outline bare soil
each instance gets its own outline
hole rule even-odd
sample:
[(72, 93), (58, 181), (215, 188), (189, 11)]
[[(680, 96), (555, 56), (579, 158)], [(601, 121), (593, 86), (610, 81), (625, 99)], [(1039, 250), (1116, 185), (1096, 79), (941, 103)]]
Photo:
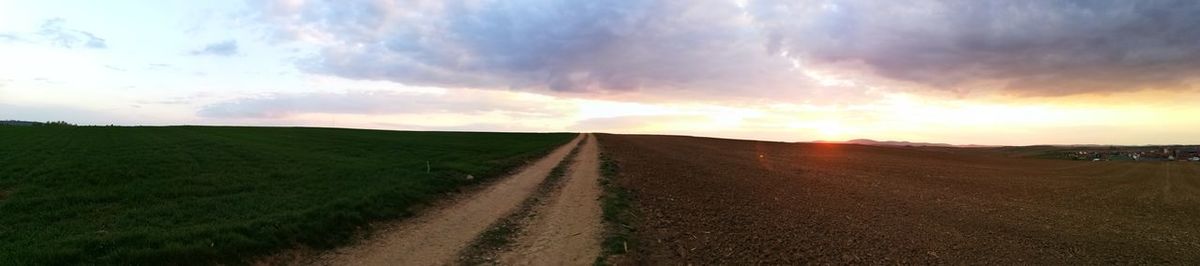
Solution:
[(601, 194), (599, 183), (599, 152), (596, 141), (593, 137), (584, 143), (558, 190), (534, 209), (534, 216), (525, 227), (524, 233), (518, 236), (513, 247), (499, 256), (501, 265), (590, 265), (600, 253), (601, 212), (599, 199)]
[(316, 265), (445, 265), (455, 263), (457, 253), (469, 244), (490, 225), (514, 210), (525, 199), (531, 194), (557, 163), (585, 136), (581, 135), (574, 140), (512, 175), (477, 192), (446, 200), (412, 218), (396, 222), (385, 226), (357, 244), (323, 254), (307, 264)]
[(797, 264), (801, 263), (924, 264), (1191, 264), (1200, 261), (1200, 164), (1181, 162), (1087, 162), (1012, 158), (970, 149), (937, 149), (830, 144), (780, 143), (670, 136), (598, 135), (598, 139), (621, 168), (617, 183), (633, 192), (634, 204), (640, 214), (633, 239), (639, 244), (631, 258), (639, 264)]

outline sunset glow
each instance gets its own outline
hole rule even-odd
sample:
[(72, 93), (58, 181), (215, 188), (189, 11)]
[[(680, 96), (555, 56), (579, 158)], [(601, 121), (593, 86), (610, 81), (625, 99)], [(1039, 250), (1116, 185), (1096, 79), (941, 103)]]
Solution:
[[(590, 9), (585, 1), (414, 1), (354, 1), (342, 4), (313, 1), (94, 2), (6, 1), (0, 4), (0, 111), (0, 119), (55, 120), (101, 125), (271, 125), (372, 128), (401, 130), (566, 131), (693, 135), (787, 141), (870, 139), (996, 145), (1061, 144), (1167, 144), (1200, 142), (1200, 92), (1196, 88), (1200, 37), (1169, 32), (1196, 25), (1156, 25), (1164, 32), (1126, 32), (1124, 26), (1156, 24), (1122, 2), (1082, 7), (1035, 1), (1014, 3), (1022, 8), (998, 9), (1042, 11), (1018, 21), (1012, 14), (963, 14), (959, 6), (930, 1), (912, 5), (859, 1), (703, 1), (698, 4), (621, 2)], [(1112, 47), (1091, 47), (1088, 38), (1114, 40)], [(990, 28), (967, 28), (946, 21), (967, 21)], [(1170, 36), (1186, 39), (1182, 47), (1163, 41)], [(1102, 21), (1088, 29), (1069, 21)], [(486, 21), (501, 18), (523, 22), (500, 25)], [(1058, 27), (1028, 27), (1030, 23), (1052, 24)], [(983, 37), (996, 47), (977, 44)]]

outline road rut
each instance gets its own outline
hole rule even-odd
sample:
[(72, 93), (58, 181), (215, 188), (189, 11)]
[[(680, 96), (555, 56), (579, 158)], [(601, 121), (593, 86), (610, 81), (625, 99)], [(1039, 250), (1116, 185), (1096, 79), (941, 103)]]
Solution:
[(599, 152), (596, 139), (588, 133), (589, 140), (583, 144), (560, 188), (542, 205), (535, 208), (536, 215), (527, 226), (524, 233), (517, 238), (514, 247), (498, 256), (502, 265), (582, 265), (591, 264), (600, 253), (601, 212), (599, 199), (601, 195), (599, 164)]
[(581, 135), (570, 142), (514, 174), (476, 193), (456, 199), (442, 207), (438, 207), (416, 217), (398, 222), (374, 233), (372, 237), (357, 244), (320, 255), (311, 265), (445, 265), (454, 263), (458, 253), (494, 222), (510, 213), (536, 189), (538, 185), (548, 174), (585, 136)]

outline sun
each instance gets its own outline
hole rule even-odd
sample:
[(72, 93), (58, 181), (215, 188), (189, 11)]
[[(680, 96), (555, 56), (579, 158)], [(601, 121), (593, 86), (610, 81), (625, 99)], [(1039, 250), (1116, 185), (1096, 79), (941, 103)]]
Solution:
[(823, 122), (814, 123), (813, 127), (822, 137), (827, 138), (839, 138), (845, 136), (847, 129), (841, 123), (830, 121)]
[(807, 130), (816, 134), (823, 139), (840, 139), (845, 137), (849, 133), (850, 129), (838, 121), (825, 120), (823, 121), (796, 122), (788, 125), (789, 128), (800, 130)]

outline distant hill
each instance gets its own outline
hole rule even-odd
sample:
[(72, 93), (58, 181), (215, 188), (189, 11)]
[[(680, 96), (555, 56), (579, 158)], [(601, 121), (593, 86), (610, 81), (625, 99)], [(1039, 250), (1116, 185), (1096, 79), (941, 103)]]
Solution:
[(814, 141), (814, 143), (831, 143), (854, 144), (878, 146), (911, 146), (934, 147), (993, 147), (995, 146), (977, 145), (958, 145), (943, 143), (914, 142), (904, 141), (880, 141), (868, 139), (853, 139), (855, 140), (843, 141)]

